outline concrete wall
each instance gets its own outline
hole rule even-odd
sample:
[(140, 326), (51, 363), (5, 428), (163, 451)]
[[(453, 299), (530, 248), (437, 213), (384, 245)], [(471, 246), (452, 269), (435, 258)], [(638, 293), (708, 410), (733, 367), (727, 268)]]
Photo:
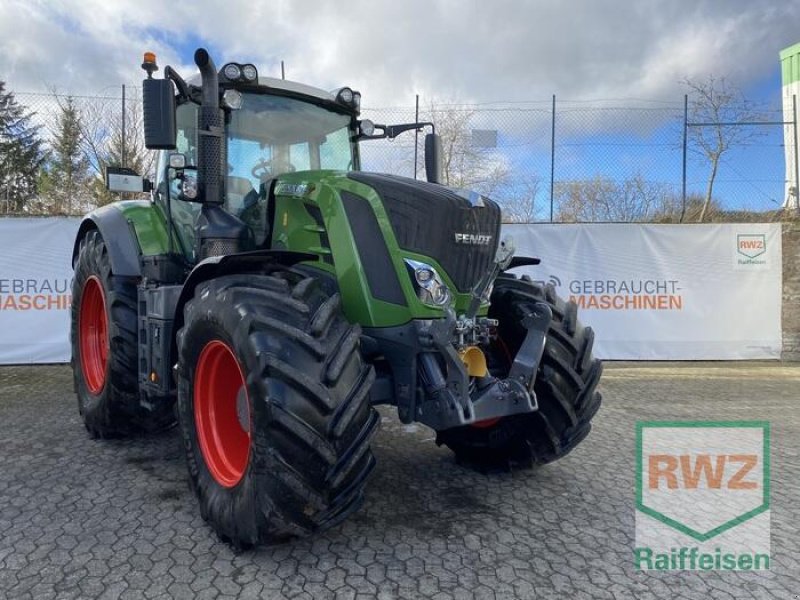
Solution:
[(800, 361), (800, 222), (783, 224), (783, 301), (782, 314), (783, 346), (782, 359), (789, 361)]

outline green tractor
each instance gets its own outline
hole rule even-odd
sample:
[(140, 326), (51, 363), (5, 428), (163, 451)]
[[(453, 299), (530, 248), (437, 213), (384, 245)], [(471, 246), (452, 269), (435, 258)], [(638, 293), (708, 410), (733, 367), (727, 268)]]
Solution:
[(206, 50), (198, 49), (193, 58), (201, 74), (186, 82), (171, 66), (157, 79), (155, 55), (144, 54), (143, 108), (146, 146), (160, 151), (155, 183), (125, 169), (107, 169), (107, 184), (112, 191), (151, 191), (151, 200), (117, 202), (90, 213), (81, 223), (73, 251), (72, 365), (80, 412), (90, 435), (104, 438), (169, 427), (177, 416), (193, 488), (202, 513), (222, 539), (242, 548), (315, 532), (342, 521), (363, 503), (365, 483), (376, 462), (369, 445), (380, 424), (375, 405), (395, 405), (401, 422), (427, 424), (462, 463), (488, 470), (546, 464), (570, 452), (587, 434), (599, 405), (600, 362), (592, 357), (593, 333), (577, 321), (576, 306), (557, 297), (553, 288), (508, 273), (517, 267), (539, 263), (536, 258), (515, 256), (512, 239), (500, 240), (501, 210), (490, 198), (441, 186), (441, 142), (434, 131), (425, 136), (426, 181), (360, 171), (359, 143), (434, 126), (426, 122), (382, 127), (360, 118), (360, 94), (346, 87), (330, 93), (301, 84), (259, 76), (253, 64), (228, 63), (218, 70)]

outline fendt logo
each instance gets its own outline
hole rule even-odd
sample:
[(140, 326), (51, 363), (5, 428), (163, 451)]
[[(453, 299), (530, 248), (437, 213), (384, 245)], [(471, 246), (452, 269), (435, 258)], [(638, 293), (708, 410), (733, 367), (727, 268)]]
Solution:
[(769, 423), (758, 421), (731, 422), (646, 422), (637, 424), (637, 500), (635, 561), (639, 569), (677, 569), (769, 569)]
[(737, 252), (748, 258), (753, 259), (765, 253), (767, 248), (766, 245), (766, 235), (762, 234), (737, 234)]
[(465, 233), (457, 233), (454, 234), (456, 243), (472, 245), (489, 245), (492, 239), (492, 235)]

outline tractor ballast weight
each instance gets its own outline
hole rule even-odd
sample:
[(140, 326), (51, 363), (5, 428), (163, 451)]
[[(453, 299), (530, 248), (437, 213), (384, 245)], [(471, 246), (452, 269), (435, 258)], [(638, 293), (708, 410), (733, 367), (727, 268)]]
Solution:
[[(122, 201), (92, 212), (81, 224), (74, 248), (73, 369), (81, 414), (91, 434), (102, 437), (168, 425), (175, 399), (192, 483), (204, 514), (222, 538), (242, 547), (313, 532), (335, 524), (361, 505), (365, 481), (375, 462), (368, 447), (379, 421), (374, 405), (394, 404), (403, 423), (420, 422), (437, 431), (437, 440), (470, 464), (501, 466), (543, 464), (569, 453), (588, 433), (601, 400), (596, 390), (602, 367), (592, 356), (593, 332), (576, 321), (576, 306), (557, 297), (554, 289), (508, 274), (511, 269), (539, 263), (536, 258), (515, 256), (512, 239), (500, 240), (501, 207), (489, 197), (441, 186), (442, 147), (432, 123), (377, 125), (360, 118), (360, 94), (345, 86), (330, 93), (293, 82), (260, 77), (252, 64), (227, 63), (220, 70), (203, 48), (194, 53), (200, 77), (185, 82), (170, 66), (158, 80), (154, 55), (145, 55), (144, 120), (147, 147), (161, 150), (150, 201)], [(360, 171), (359, 143), (430, 127), (424, 143), (427, 182)]]

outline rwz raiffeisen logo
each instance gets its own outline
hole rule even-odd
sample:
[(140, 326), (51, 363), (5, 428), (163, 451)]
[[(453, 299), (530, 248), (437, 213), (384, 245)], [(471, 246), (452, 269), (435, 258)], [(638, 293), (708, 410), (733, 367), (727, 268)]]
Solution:
[(641, 422), (637, 424), (636, 511), (636, 538), (634, 560), (636, 568), (643, 570), (762, 570), (770, 568), (770, 425), (766, 421), (690, 422)]
[(742, 255), (750, 259), (754, 259), (764, 254), (767, 249), (765, 234), (737, 234), (737, 252)]
[(461, 244), (486, 246), (490, 244), (493, 236), (483, 234), (463, 233), (457, 232), (453, 235), (455, 236), (455, 242)]

